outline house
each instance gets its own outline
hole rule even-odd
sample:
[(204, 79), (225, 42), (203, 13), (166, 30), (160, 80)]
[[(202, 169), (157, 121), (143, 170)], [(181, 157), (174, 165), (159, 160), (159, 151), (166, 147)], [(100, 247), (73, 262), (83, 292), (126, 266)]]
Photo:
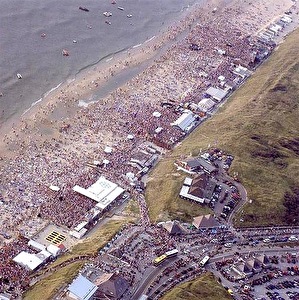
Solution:
[(210, 214), (206, 215), (195, 217), (193, 219), (192, 225), (196, 227), (198, 229), (208, 229), (217, 228), (221, 226), (217, 220), (216, 221), (215, 217)]
[(194, 158), (190, 159), (185, 162), (180, 162), (181, 165), (187, 170), (191, 172), (194, 172), (201, 171), (201, 170), (210, 175), (215, 173), (217, 170), (218, 169), (206, 160), (200, 157), (201, 158)]
[(164, 229), (168, 231), (169, 235), (180, 235), (185, 233), (185, 229), (182, 227), (178, 221), (174, 220), (175, 221), (168, 221), (163, 223), (162, 226)]
[(101, 297), (101, 296), (105, 299), (120, 299), (121, 297), (126, 291), (129, 287), (129, 283), (121, 276), (116, 273), (105, 273), (97, 278), (94, 282), (97, 285), (98, 289), (97, 293), (97, 297)]
[[(205, 202), (209, 203), (216, 185), (216, 182), (212, 179), (211, 179), (205, 174), (201, 174), (194, 177), (194, 179), (188, 178), (186, 178), (182, 187), (179, 195), (181, 198), (197, 202), (202, 204)], [(193, 181), (191, 183), (190, 179)]]

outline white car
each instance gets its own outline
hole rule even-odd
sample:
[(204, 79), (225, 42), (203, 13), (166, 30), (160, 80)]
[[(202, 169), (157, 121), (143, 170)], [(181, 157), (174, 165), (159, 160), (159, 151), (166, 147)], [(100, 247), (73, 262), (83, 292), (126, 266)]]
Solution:
[(291, 235), (288, 239), (288, 241), (298, 241), (298, 238), (297, 237), (292, 235), (292, 237)]

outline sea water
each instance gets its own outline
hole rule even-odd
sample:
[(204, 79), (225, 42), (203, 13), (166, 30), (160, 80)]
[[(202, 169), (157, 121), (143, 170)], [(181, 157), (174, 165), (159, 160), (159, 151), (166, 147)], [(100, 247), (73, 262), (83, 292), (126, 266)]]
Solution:
[[(117, 0), (114, 6), (111, 0), (23, 0), (0, 0), (0, 7), (0, 128), (7, 121), (20, 116), (34, 105), (39, 103), (46, 94), (58, 87), (67, 80), (71, 80), (83, 70), (95, 64), (103, 59), (110, 59), (114, 54), (140, 44), (162, 31), (179, 17), (186, 9), (194, 4), (197, 0)], [(112, 12), (112, 17), (106, 17), (102, 14), (106, 11)], [(62, 55), (63, 48), (71, 54), (67, 57)], [(79, 10), (79, 6), (88, 8), (89, 12)], [(22, 74), (22, 79), (17, 79), (17, 73)], [(117, 9), (120, 5), (124, 10)], [(106, 20), (112, 24), (107, 24)], [(132, 17), (128, 18), (129, 13)]]

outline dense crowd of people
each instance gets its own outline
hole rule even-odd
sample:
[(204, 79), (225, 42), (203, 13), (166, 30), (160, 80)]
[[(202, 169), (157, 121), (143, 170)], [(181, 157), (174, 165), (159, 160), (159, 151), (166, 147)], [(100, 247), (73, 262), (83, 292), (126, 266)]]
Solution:
[[(28, 134), (26, 140), (18, 139), (19, 134), (16, 129), (13, 137), (4, 136), (4, 140), (16, 155), (0, 170), (1, 180), (1, 188), (4, 192), (0, 210), (1, 214), (0, 227), (3, 232), (16, 235), (20, 232), (34, 234), (34, 228), (28, 228), (28, 220), (35, 218), (52, 221), (57, 224), (71, 228), (83, 220), (95, 203), (91, 200), (74, 192), (72, 188), (77, 184), (86, 188), (96, 181), (100, 174), (128, 189), (132, 188), (125, 175), (129, 172), (136, 173), (138, 170), (128, 163), (133, 152), (145, 141), (153, 142), (165, 148), (172, 147), (185, 136), (185, 132), (171, 125), (181, 114), (184, 104), (188, 102), (198, 103), (205, 96), (204, 92), (208, 86), (219, 86), (219, 75), (224, 76), (228, 83), (238, 77), (232, 73), (233, 65), (252, 66), (253, 55), (262, 45), (247, 35), (255, 32), (236, 25), (235, 20), (239, 19), (235, 10), (226, 8), (223, 12), (214, 14), (210, 11), (210, 18), (202, 17), (201, 22), (195, 25), (187, 36), (171, 46), (154, 64), (124, 86), (111, 93), (106, 99), (83, 108), (70, 119), (51, 121), (49, 129), (33, 128), (24, 121), (20, 130)], [(173, 39), (190, 25), (190, 19), (195, 20), (200, 15), (199, 10), (183, 21), (169, 29), (164, 40)], [(148, 244), (160, 245), (159, 250), (163, 252), (173, 245), (174, 240), (152, 229), (151, 235), (157, 238)], [(14, 265), (15, 271), (7, 271), (6, 274), (16, 273), (8, 276), (9, 283), (14, 282), (13, 278), (26, 279), (19, 266)], [(7, 253), (11, 260), (11, 246), (17, 254), (23, 249), (21, 245), (11, 243), (1, 249), (1, 253)], [(149, 225), (144, 199), (137, 199), (140, 205), (144, 225)], [(94, 160), (108, 160), (109, 164), (91, 169), (85, 164)], [(6, 254), (1, 256), (1, 270), (12, 266), (10, 259), (5, 261)], [(60, 98), (68, 110), (67, 98), (62, 91)], [(55, 192), (48, 188), (52, 185), (58, 186), (61, 191)], [(198, 51), (190, 49), (190, 43), (200, 46)], [(107, 145), (113, 149), (111, 154), (103, 151)], [(34, 224), (36, 233), (44, 223)], [(163, 130), (158, 133), (154, 130), (159, 127)], [(129, 263), (133, 263), (130, 258), (125, 256)], [(159, 117), (152, 114), (159, 111)], [(53, 134), (49, 140), (49, 131)], [(141, 50), (146, 51), (146, 44)], [(128, 139), (129, 134), (134, 139)], [(151, 46), (157, 48), (162, 45)], [(202, 76), (203, 71), (207, 76)], [(224, 50), (225, 54), (219, 50)]]

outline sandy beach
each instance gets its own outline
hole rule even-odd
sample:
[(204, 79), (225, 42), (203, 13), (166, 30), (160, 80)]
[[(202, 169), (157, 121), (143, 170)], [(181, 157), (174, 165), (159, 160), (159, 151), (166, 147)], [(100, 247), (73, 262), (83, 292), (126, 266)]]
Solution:
[[(212, 0), (203, 2), (187, 10), (183, 16), (159, 36), (150, 37), (146, 42), (95, 66), (80, 75), (74, 80), (62, 85), (22, 116), (21, 120), (15, 120), (11, 130), (8, 126), (0, 144), (1, 154), (0, 167), (1, 181), (0, 190), (3, 197), (0, 225), (1, 230), (15, 237), (20, 235), (31, 236), (50, 221), (70, 229), (84, 219), (85, 215), (93, 206), (93, 201), (75, 193), (71, 188), (77, 184), (86, 187), (93, 183), (99, 175), (96, 171), (86, 166), (86, 162), (109, 160), (109, 164), (100, 171), (104, 176), (126, 188), (130, 188), (125, 176), (126, 172), (137, 172), (128, 162), (132, 154), (146, 142), (154, 143), (169, 150), (185, 137), (185, 133), (170, 125), (180, 116), (178, 111), (162, 105), (165, 101), (175, 107), (183, 103), (198, 101), (202, 99), (204, 90), (209, 86), (220, 81), (218, 76), (224, 76), (228, 82), (232, 82), (236, 76), (231, 72), (232, 64), (237, 62), (249, 66), (252, 59), (252, 52), (258, 49), (252, 44), (257, 33), (291, 8), (294, 21), (292, 29), (298, 26), (297, 8), (291, 0), (261, 1)], [(53, 192), (48, 188), (51, 184), (61, 187), (63, 202), (53, 196)], [(113, 90), (104, 97), (97, 97), (101, 92), (102, 85)], [(200, 45), (201, 51), (190, 51), (189, 44)], [(106, 146), (112, 147), (112, 153), (106, 154), (104, 150)], [(220, 49), (226, 49), (227, 55), (219, 55)], [(131, 69), (141, 72), (136, 76), (132, 76)], [(154, 117), (153, 112), (159, 112), (162, 116)], [(114, 78), (122, 78), (119, 85)], [(155, 132), (156, 128), (162, 128), (160, 133)]]

